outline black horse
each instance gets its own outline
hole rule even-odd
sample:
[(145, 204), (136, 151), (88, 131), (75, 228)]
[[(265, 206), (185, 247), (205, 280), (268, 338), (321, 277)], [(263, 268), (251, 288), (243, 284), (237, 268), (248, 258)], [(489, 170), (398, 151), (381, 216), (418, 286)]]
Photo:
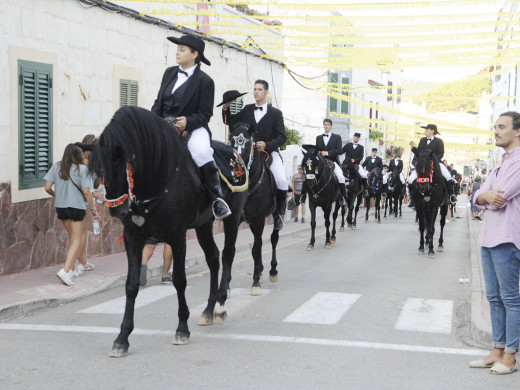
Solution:
[(382, 168), (376, 167), (369, 173), (368, 184), (368, 192), (369, 196), (365, 198), (366, 200), (366, 213), (365, 222), (368, 222), (368, 217), (370, 208), (370, 204), (371, 198), (374, 198), (375, 204), (375, 218), (378, 223), (381, 223), (380, 212), (380, 208), (381, 198), (383, 191), (383, 183)]
[[(405, 189), (403, 184), (400, 178), (400, 174), (398, 171), (394, 170), (388, 179), (387, 188), (387, 201), (390, 209), (389, 214), (395, 213), (395, 218), (402, 218), (402, 205), (404, 194)], [(386, 203), (385, 206), (385, 212), (384, 217), (386, 217)]]
[(419, 222), (420, 239), (419, 254), (424, 254), (424, 230), (427, 229), (426, 238), (426, 243), (429, 245), (428, 256), (434, 256), (433, 241), (436, 218), (440, 207), (440, 225), (441, 229), (438, 247), (439, 252), (443, 250), (443, 231), (448, 208), (448, 195), (445, 184), (445, 181), (440, 170), (439, 161), (429, 148), (418, 152), (416, 165), (417, 177), (417, 181), (410, 186), (410, 190), (411, 196), (414, 202)]
[[(363, 187), (361, 177), (356, 168), (349, 158), (347, 158), (342, 162), (341, 167), (346, 181), (347, 197), (347, 202), (346, 207), (348, 208), (347, 219), (347, 227), (354, 230), (357, 229), (357, 216), (360, 206), (363, 201)], [(345, 208), (342, 208), (341, 217), (341, 224), (340, 231), (344, 231)]]
[[(306, 250), (313, 250), (315, 242), (316, 212), (316, 207), (321, 207), (324, 213), (326, 232), (325, 248), (331, 248), (331, 244), (336, 243), (336, 230), (335, 225), (338, 212), (340, 206), (339, 202), (340, 192), (338, 183), (334, 173), (333, 163), (328, 161), (320, 154), (318, 149), (313, 145), (304, 145), (301, 147), (305, 150), (301, 165), (305, 176), (305, 179), (302, 191), (302, 200), (304, 201), (308, 195), (309, 201), (308, 203), (311, 214), (311, 239)], [(333, 213), (333, 227), (330, 232), (330, 214), (332, 210), (332, 204), (336, 201)]]
[[(204, 252), (210, 272), (210, 292), (207, 305), (198, 324), (205, 325), (224, 321), (227, 315), (224, 304), (227, 297), (226, 283), (235, 252), (235, 243), (241, 214), (248, 192), (233, 193), (223, 185), (226, 201), (233, 213), (223, 221), (225, 233), (225, 245), (222, 255), (223, 271), (220, 291), (218, 284), (219, 262), (219, 251), (215, 243), (212, 230), (214, 218), (212, 211), (210, 197), (203, 188), (197, 169), (184, 142), (179, 138), (174, 128), (157, 115), (145, 109), (136, 107), (123, 107), (117, 111), (102, 133), (89, 161), (89, 170), (103, 179), (106, 190), (106, 201), (111, 215), (120, 219), (124, 226), (124, 240), (128, 261), (128, 274), (126, 282), (126, 306), (120, 333), (114, 342), (110, 357), (122, 357), (127, 355), (129, 346), (128, 338), (134, 327), (134, 305), (139, 289), (139, 280), (143, 247), (147, 238), (153, 236), (172, 247), (174, 264), (173, 275), (173, 284), (177, 292), (179, 323), (172, 344), (188, 344), (190, 334), (188, 326), (189, 311), (185, 296), (186, 284), (185, 264), (186, 250), (186, 233), (189, 228), (195, 228), (198, 240)], [(227, 149), (233, 153), (233, 149), (221, 143), (214, 143), (214, 148)]]
[[(249, 173), (249, 187), (247, 199), (244, 209), (243, 218), (248, 224), (254, 236), (254, 243), (252, 249), (252, 254), (254, 262), (253, 284), (251, 290), (251, 295), (257, 296), (262, 294), (261, 281), (261, 276), (264, 268), (262, 260), (262, 237), (267, 217), (274, 213), (276, 205), (276, 194), (277, 186), (274, 178), (266, 163), (264, 154), (256, 150), (253, 140), (253, 131), (249, 129), (248, 125), (244, 123), (238, 123), (234, 125), (229, 137), (229, 141), (245, 162)], [(269, 274), (269, 280), (273, 283), (277, 281), (278, 277), (276, 251), (277, 244), (279, 239), (279, 230), (273, 230), (271, 237), (272, 254), (271, 263), (271, 268)]]

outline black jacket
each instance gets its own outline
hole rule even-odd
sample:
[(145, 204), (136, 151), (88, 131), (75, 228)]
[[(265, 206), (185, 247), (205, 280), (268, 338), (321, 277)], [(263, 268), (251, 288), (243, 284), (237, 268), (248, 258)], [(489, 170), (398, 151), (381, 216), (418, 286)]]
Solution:
[(375, 157), (375, 160), (373, 164), (372, 161), (372, 156), (368, 156), (365, 160), (362, 165), (368, 172), (371, 172), (374, 168), (378, 167), (382, 169), (383, 169), (383, 165), (382, 158), (378, 156)]
[[(198, 128), (202, 127), (209, 131), (208, 123), (213, 114), (214, 98), (214, 93), (215, 89), (214, 82), (211, 77), (201, 70), (199, 65), (191, 76), (186, 80), (187, 87), (178, 111), (176, 116), (185, 116), (187, 119), (186, 131), (192, 131)], [(172, 114), (163, 111), (163, 99), (166, 87), (177, 77), (179, 67), (175, 66), (166, 69), (163, 76), (157, 97), (151, 111), (163, 117), (169, 116)]]
[(360, 164), (360, 163), (363, 159), (365, 157), (364, 152), (364, 148), (362, 145), (358, 144), (358, 145), (354, 150), (353, 143), (354, 142), (349, 142), (343, 147), (343, 151), (345, 154), (345, 158), (353, 159), (355, 160), (354, 164)]
[(417, 156), (420, 150), (431, 149), (437, 157), (440, 162), (444, 154), (444, 144), (441, 138), (433, 137), (433, 138), (429, 145), (427, 142), (427, 137), (423, 137), (420, 141), (418, 147), (412, 148), (412, 152)]
[(229, 108), (226, 110), (222, 110), (223, 121), (231, 127), (233, 127), (236, 123), (241, 122), (249, 124), (253, 130), (253, 136), (254, 142), (263, 141), (266, 143), (266, 150), (269, 154), (280, 149), (278, 148), (283, 145), (286, 141), (285, 127), (282, 113), (279, 109), (275, 108), (270, 104), (267, 105), (267, 112), (257, 124), (254, 116), (255, 104), (248, 104), (241, 111), (234, 115), (232, 115)]
[(339, 155), (343, 154), (342, 145), (342, 140), (340, 135), (331, 133), (329, 135), (330, 139), (325, 146), (324, 140), (324, 136), (323, 134), (316, 136), (316, 146), (319, 151), (327, 151), (329, 155), (325, 157), (339, 164)]
[(390, 172), (394, 172), (395, 170), (400, 173), (402, 172), (403, 168), (403, 161), (401, 160), (396, 160), (395, 158), (391, 160), (388, 167)]

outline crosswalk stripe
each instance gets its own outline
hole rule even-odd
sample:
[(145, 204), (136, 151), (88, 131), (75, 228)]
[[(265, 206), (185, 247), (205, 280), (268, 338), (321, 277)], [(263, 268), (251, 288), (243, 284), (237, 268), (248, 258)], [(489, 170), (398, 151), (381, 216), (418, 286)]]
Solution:
[[(231, 291), (231, 297), (225, 302), (226, 311), (231, 317), (247, 306), (252, 303), (256, 302), (261, 297), (257, 296), (252, 296), (250, 293), (250, 289), (242, 288), (233, 288)], [(207, 302), (204, 303), (200, 304), (193, 309), (194, 310), (190, 309), (190, 312), (195, 313), (202, 313), (207, 306)], [(269, 294), (272, 290), (262, 288), (262, 296)]]
[[(172, 284), (168, 284), (170, 285), (155, 286), (150, 287), (140, 290), (136, 299), (135, 305), (135, 309), (142, 307), (164, 298), (175, 295), (176, 291)], [(79, 311), (76, 313), (101, 314), (123, 314), (125, 309), (126, 300), (126, 296), (123, 296)]]
[(394, 328), (398, 330), (438, 333), (451, 333), (452, 325), (453, 302), (450, 300), (439, 300), (415, 298), (408, 298), (399, 316)]
[(359, 298), (362, 295), (356, 294), (352, 294), (325, 292), (319, 292), (298, 308), (283, 320), (285, 322), (291, 322), (317, 324), (336, 324), (341, 318), (352, 306)]

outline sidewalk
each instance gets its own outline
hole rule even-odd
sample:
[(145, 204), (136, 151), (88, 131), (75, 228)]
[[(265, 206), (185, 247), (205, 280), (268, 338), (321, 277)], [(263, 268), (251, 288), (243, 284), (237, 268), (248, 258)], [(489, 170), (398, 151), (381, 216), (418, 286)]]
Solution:
[[(55, 275), (62, 265), (55, 265), (0, 277), (0, 322), (23, 315), (35, 310), (68, 302), (125, 284), (127, 272), (127, 260), (126, 251), (115, 255), (90, 258), (89, 261), (95, 265), (95, 269), (84, 273), (78, 278), (74, 279), (75, 285), (71, 287), (64, 285)], [(187, 240), (186, 262), (187, 274), (198, 272), (206, 268), (204, 255), (196, 239)], [(151, 258), (148, 264), (148, 276), (149, 284), (162, 275), (163, 261), (163, 245), (155, 247), (156, 255)], [(236, 245), (236, 252), (235, 259), (238, 259), (239, 253), (250, 254), (253, 243), (253, 236), (249, 228), (239, 230)], [(293, 222), (287, 219), (284, 223), (284, 228), (280, 233), (280, 238), (297, 234), (306, 231), (310, 231), (310, 212), (305, 224)], [(266, 225), (263, 235), (263, 251), (271, 249), (270, 238), (272, 231), (272, 225)], [(217, 245), (221, 252), (224, 244), (224, 233), (213, 235)], [(317, 216), (317, 226), (323, 226), (323, 217), (320, 212)]]

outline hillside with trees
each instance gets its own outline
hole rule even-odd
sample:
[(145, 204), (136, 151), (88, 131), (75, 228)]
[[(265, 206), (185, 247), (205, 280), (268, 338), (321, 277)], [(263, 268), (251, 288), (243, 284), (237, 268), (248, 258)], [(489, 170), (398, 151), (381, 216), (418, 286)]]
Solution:
[[(444, 83), (442, 86), (420, 94), (413, 97), (413, 103), (420, 105), (424, 102), (426, 102), (427, 113), (453, 111), (460, 111), (458, 110), (479, 112), (478, 99), (482, 96), (482, 92), (491, 93), (491, 77), (477, 77), (472, 76), (465, 79)], [(482, 75), (489, 72), (488, 67), (477, 74)]]

